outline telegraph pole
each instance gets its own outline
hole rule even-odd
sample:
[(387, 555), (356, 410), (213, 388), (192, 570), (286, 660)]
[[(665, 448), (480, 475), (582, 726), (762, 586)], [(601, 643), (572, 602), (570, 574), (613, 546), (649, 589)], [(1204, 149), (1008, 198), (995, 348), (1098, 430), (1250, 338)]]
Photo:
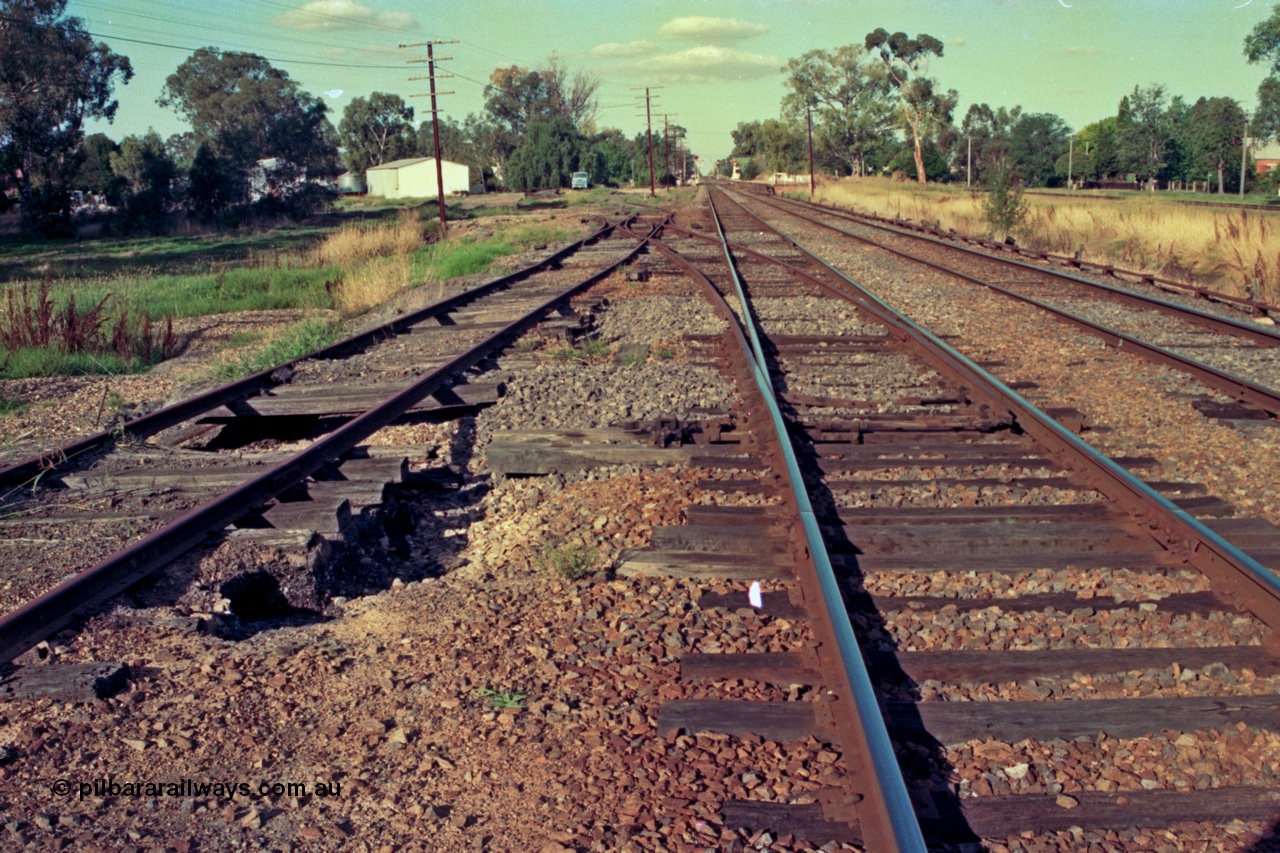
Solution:
[(662, 113), (663, 123), (663, 130), (664, 136), (663, 143), (665, 168), (664, 182), (672, 177), (670, 165), (670, 143), (668, 133), (668, 118), (676, 116), (678, 114), (670, 114)]
[(812, 130), (812, 112), (811, 105), (807, 105), (808, 152), (809, 156), (810, 190), (809, 195), (809, 199), (812, 203), (815, 187)]
[(636, 90), (643, 89), (645, 102), (646, 112), (645, 114), (647, 126), (648, 154), (650, 181), (651, 198), (655, 196), (653, 154), (651, 101), (650, 92), (652, 88), (664, 88), (662, 87), (632, 87), (632, 90)]
[[(436, 92), (436, 81), (435, 62), (448, 60), (453, 57), (434, 57), (433, 48), (435, 44), (458, 44), (458, 39), (436, 39), (412, 44), (399, 44), (400, 49), (425, 46), (427, 50), (427, 60), (409, 60), (408, 63), (420, 63), (425, 61), (428, 65), (428, 75), (424, 77), (411, 77), (410, 80), (428, 79), (429, 83), (429, 94), (431, 107), (434, 155), (437, 181), (437, 197), (442, 240), (447, 236), (447, 222), (438, 127), (437, 95), (450, 95), (454, 92)], [(423, 97), (428, 95), (413, 94), (409, 97)], [(447, 73), (438, 76), (443, 77), (454, 76)]]
[(1073, 179), (1073, 155), (1074, 133), (1069, 139), (1069, 163), (1068, 186), (1069, 190), (1073, 188), (1072, 177)]
[(1242, 133), (1242, 145), (1241, 168), (1239, 197), (1242, 204), (1244, 200), (1245, 188), (1245, 175), (1247, 163), (1248, 120), (1248, 114), (1244, 113), (1244, 125)]

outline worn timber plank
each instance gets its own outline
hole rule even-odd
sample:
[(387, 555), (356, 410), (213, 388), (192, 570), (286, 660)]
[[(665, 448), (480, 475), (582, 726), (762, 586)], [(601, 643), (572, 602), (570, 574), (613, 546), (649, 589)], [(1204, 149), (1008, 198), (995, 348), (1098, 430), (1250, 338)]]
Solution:
[(46, 697), (59, 702), (83, 703), (105, 698), (120, 690), (128, 682), (129, 670), (126, 664), (113, 662), (92, 662), (76, 664), (53, 664), (20, 667), (0, 680), (0, 701), (8, 701)]
[(1110, 792), (1073, 791), (1069, 794), (1078, 804), (1072, 809), (1061, 808), (1053, 795), (1006, 795), (960, 799), (958, 809), (954, 800), (935, 799), (939, 818), (924, 821), (925, 834), (936, 840), (953, 842), (976, 841), (983, 837), (1001, 838), (1029, 831), (1038, 834), (1066, 831), (1074, 827), (1089, 829), (1123, 829), (1131, 827), (1165, 828), (1186, 821), (1225, 823), (1233, 820), (1272, 821), (1280, 814), (1280, 790), (1242, 786), (1190, 791), (1165, 790)]
[(1210, 592), (1175, 594), (1151, 601), (1126, 599), (1117, 601), (1114, 597), (1101, 595), (1088, 599), (1080, 598), (1074, 592), (1032, 594), (1006, 598), (965, 598), (914, 596), (873, 596), (872, 601), (881, 614), (905, 610), (933, 612), (949, 607), (961, 613), (998, 607), (1002, 612), (1023, 613), (1044, 611), (1050, 608), (1066, 612), (1088, 607), (1096, 611), (1152, 609), (1157, 612), (1201, 616), (1216, 612), (1231, 611), (1235, 608)]
[(1125, 553), (1101, 552), (1083, 552), (1076, 550), (1017, 549), (1016, 553), (932, 553), (833, 555), (832, 560), (843, 568), (869, 573), (888, 571), (962, 572), (973, 571), (1019, 573), (1041, 569), (1090, 568), (1123, 568), (1157, 571), (1183, 564), (1179, 557), (1153, 548), (1149, 550)]
[(1090, 522), (1039, 522), (1018, 520), (1012, 523), (989, 520), (980, 520), (970, 523), (887, 525), (861, 525), (843, 530), (864, 553), (927, 553), (974, 554), (1006, 552), (1011, 549), (1080, 552), (1104, 550), (1111, 551), (1142, 552), (1156, 548), (1154, 541), (1142, 534), (1131, 524)]
[(739, 700), (668, 700), (660, 707), (656, 730), (661, 734), (680, 728), (690, 733), (715, 732), (739, 736), (755, 734), (768, 740), (781, 741), (798, 741), (812, 736), (829, 741), (833, 734), (831, 724), (822, 720), (814, 702), (766, 702)]
[(1280, 660), (1260, 647), (1243, 646), (1199, 648), (1143, 648), (1109, 649), (1080, 648), (1024, 651), (957, 650), (908, 652), (869, 652), (865, 654), (869, 664), (881, 673), (898, 672), (916, 681), (935, 680), (953, 683), (966, 682), (989, 683), (1024, 680), (1034, 678), (1069, 676), (1077, 672), (1089, 674), (1118, 673), (1167, 668), (1176, 662), (1184, 669), (1199, 670), (1211, 664), (1220, 663), (1234, 670), (1248, 667), (1261, 677), (1280, 673)]
[(793, 684), (812, 685), (821, 683), (816, 656), (809, 650), (796, 652), (726, 653), (687, 653), (680, 659), (680, 678), (685, 681), (702, 680), (730, 680), (745, 679), (774, 684), (786, 687)]
[[(283, 386), (273, 394), (253, 397), (243, 400), (233, 408), (224, 407), (213, 410), (199, 419), (196, 423), (227, 423), (243, 417), (333, 417), (358, 415), (380, 404), (404, 388), (404, 384)], [(504, 391), (500, 383), (471, 383), (452, 386), (446, 402), (429, 395), (411, 408), (408, 412), (427, 412), (445, 409), (490, 405), (496, 402)]]
[(1139, 738), (1164, 730), (1189, 732), (1212, 728), (1222, 729), (1242, 722), (1253, 727), (1275, 730), (1280, 723), (1280, 695), (1213, 697), (1171, 697), (1023, 702), (1018, 701), (887, 703), (889, 727), (902, 731), (927, 731), (931, 737), (948, 746), (989, 737), (1008, 743), (1024, 739), (1073, 738), (1104, 733), (1117, 738)]
[(741, 554), (663, 550), (624, 552), (616, 573), (624, 577), (659, 576), (690, 578), (718, 578), (744, 580), (788, 579), (794, 576), (795, 563), (793, 558), (785, 553), (767, 554)]
[(1127, 516), (1119, 514), (1111, 504), (1098, 502), (1083, 504), (997, 506), (949, 507), (895, 507), (839, 508), (837, 518), (849, 528), (859, 525), (936, 524), (971, 524), (1014, 519), (1025, 522), (1098, 520), (1102, 519), (1127, 520)]
[(776, 837), (791, 835), (808, 842), (814, 846), (821, 846), (831, 842), (854, 844), (862, 844), (862, 834), (859, 827), (853, 824), (829, 820), (824, 817), (820, 803), (794, 804), (739, 800), (731, 800), (721, 806), (720, 815), (725, 826), (756, 831), (767, 830)]
[(775, 554), (784, 552), (788, 548), (787, 531), (783, 526), (762, 524), (750, 525), (724, 525), (690, 524), (691, 525), (657, 526), (652, 529), (652, 545), (653, 549), (720, 553)]
[[(788, 619), (798, 619), (807, 618), (807, 612), (802, 605), (794, 603), (786, 591), (763, 592), (761, 596), (761, 606), (757, 611), (763, 615)], [(753, 609), (746, 592), (735, 593), (705, 593), (698, 600), (698, 606), (703, 609), (721, 608), (730, 610)]]

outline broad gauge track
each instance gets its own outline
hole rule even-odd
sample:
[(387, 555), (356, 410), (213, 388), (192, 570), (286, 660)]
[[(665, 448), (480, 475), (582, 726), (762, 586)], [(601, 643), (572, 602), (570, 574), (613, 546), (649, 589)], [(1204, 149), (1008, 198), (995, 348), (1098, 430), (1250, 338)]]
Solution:
[[(502, 388), (472, 380), (477, 367), (556, 312), (545, 328), (549, 334), (569, 335), (587, 319), (569, 301), (637, 255), (646, 238), (615, 235), (615, 225), (605, 222), (589, 236), (529, 266), (297, 360), (263, 372), (0, 471), (13, 499), (32, 492), (37, 499), (12, 506), (17, 518), (6, 529), (10, 550), (34, 550), (28, 574), (8, 581), (8, 612), (0, 621), (0, 648), (8, 661), (230, 524), (273, 545), (284, 536), (314, 549), (317, 536), (340, 541), (356, 513), (381, 501), (383, 485), (409, 477), (409, 461), (399, 447), (368, 447), (366, 438), (407, 416), (446, 418), (493, 403)], [(86, 537), (79, 555), (88, 565), (42, 565), (37, 556), (41, 541), (22, 533), (50, 526)], [(69, 495), (90, 506), (105, 498), (105, 510), (65, 514)], [(244, 455), (238, 449), (265, 438), (273, 449)], [(202, 445), (194, 451), (172, 446), (194, 438)], [(97, 543), (84, 531), (96, 527), (105, 536)], [(147, 445), (142, 442), (153, 435), (166, 440)]]
[[(793, 742), (838, 731), (854, 794), (852, 823), (871, 849), (913, 849), (911, 822), (935, 845), (976, 841), (1051, 850), (1062, 844), (1142, 851), (1155, 836), (1205, 841), (1231, 833), (1243, 848), (1266, 833), (1280, 806), (1273, 747), (1280, 699), (1274, 629), (1280, 622), (1280, 584), (1268, 566), (1280, 565), (1280, 536), (1231, 517), (1232, 507), (1183, 482), (1143, 483), (1125, 469), (1151, 465), (1151, 458), (1107, 459), (966, 358), (713, 191), (735, 272), (716, 262), (711, 221), (667, 232), (658, 246), (728, 295), (737, 277), (752, 314), (731, 294), (728, 301), (760, 337), (755, 365), (770, 378), (796, 458), (791, 479), (808, 487), (785, 519), (761, 510), (688, 511), (688, 524), (630, 570), (795, 580), (790, 594), (762, 602), (794, 616), (801, 599), (816, 642), (786, 653), (689, 654), (681, 663), (683, 678), (727, 684), (791, 684), (793, 701), (763, 703), (716, 696), (670, 702), (662, 708), (658, 729)], [(726, 821), (820, 841), (839, 798), (792, 803), (746, 799), (725, 804)], [(839, 609), (846, 605), (877, 697), (869, 705), (857, 693), (857, 663), (844, 658), (847, 682), (839, 681)], [(898, 760), (886, 763), (858, 722), (872, 721), (877, 703)], [(832, 568), (845, 602), (834, 602), (819, 579), (796, 567), (809, 559)], [(703, 604), (738, 608), (746, 602), (734, 596)], [(887, 794), (904, 783), (914, 807)], [(791, 537), (781, 550), (768, 547), (767, 536)], [(1236, 757), (1243, 743), (1258, 750), (1252, 758)]]

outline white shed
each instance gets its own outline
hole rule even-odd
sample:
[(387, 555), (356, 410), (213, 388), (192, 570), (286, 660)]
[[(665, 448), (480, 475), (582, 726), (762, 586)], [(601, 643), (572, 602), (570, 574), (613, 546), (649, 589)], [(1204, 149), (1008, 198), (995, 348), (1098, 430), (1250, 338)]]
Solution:
[[(409, 158), (390, 162), (369, 168), (366, 172), (368, 195), (389, 198), (404, 198), (408, 197), (435, 198), (437, 193), (436, 167), (435, 158)], [(468, 166), (448, 161), (441, 161), (444, 194), (467, 193), (471, 186)]]

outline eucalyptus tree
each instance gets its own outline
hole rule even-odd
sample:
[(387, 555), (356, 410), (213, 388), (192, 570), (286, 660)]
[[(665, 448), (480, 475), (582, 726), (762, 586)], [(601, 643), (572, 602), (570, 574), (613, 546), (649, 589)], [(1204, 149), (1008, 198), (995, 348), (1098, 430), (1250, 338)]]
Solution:
[(897, 104), (902, 125), (909, 132), (919, 183), (927, 182), (923, 151), (924, 140), (950, 123), (959, 95), (954, 89), (944, 93), (937, 90), (935, 81), (927, 76), (930, 58), (943, 56), (943, 43), (929, 34), (918, 34), (914, 39), (901, 32), (890, 34), (882, 27), (865, 36), (865, 49), (877, 52), (887, 74), (888, 81), (897, 94)]
[(862, 46), (851, 44), (828, 50), (812, 50), (788, 61), (782, 70), (787, 76), (785, 83), (789, 90), (782, 100), (782, 117), (792, 123), (807, 119), (808, 110), (813, 110), (815, 146), (823, 158), (837, 161), (854, 175), (865, 175), (867, 155), (882, 145), (886, 134), (893, 127), (895, 108), (892, 88), (887, 74)]

